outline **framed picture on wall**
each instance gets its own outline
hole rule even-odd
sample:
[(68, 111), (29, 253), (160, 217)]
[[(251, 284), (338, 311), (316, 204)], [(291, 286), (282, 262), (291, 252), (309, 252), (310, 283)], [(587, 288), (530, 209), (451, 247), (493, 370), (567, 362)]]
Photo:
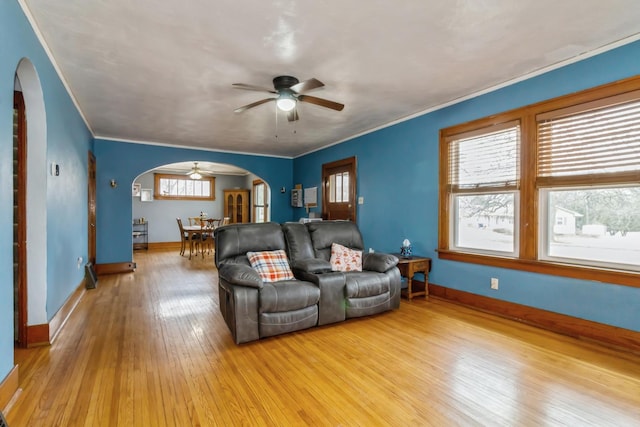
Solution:
[(144, 202), (150, 202), (153, 200), (152, 195), (152, 190), (150, 189), (141, 189), (140, 192), (141, 201)]
[(141, 193), (141, 184), (139, 183), (134, 183), (132, 186), (132, 197), (140, 197)]

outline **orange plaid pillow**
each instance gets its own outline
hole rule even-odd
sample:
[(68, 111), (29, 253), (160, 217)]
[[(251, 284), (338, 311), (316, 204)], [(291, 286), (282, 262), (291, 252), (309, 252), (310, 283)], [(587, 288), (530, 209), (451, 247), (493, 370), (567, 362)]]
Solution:
[(331, 250), (330, 264), (333, 271), (362, 271), (362, 251), (357, 251), (336, 243), (332, 243)]
[(263, 281), (264, 282), (275, 282), (283, 280), (291, 280), (295, 278), (290, 268), (286, 254), (284, 250), (274, 250), (276, 251), (247, 252), (247, 256), (251, 265), (258, 273)]

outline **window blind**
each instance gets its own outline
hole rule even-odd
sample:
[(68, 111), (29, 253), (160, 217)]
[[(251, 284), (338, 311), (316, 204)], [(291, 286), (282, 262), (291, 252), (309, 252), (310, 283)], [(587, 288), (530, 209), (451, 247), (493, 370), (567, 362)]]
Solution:
[(538, 182), (545, 182), (545, 178), (571, 177), (575, 178), (582, 176), (586, 179), (592, 175), (640, 172), (640, 90), (568, 109), (538, 115)]
[(513, 190), (519, 187), (519, 166), (520, 126), (518, 122), (510, 122), (488, 128), (453, 136), (448, 140), (449, 158), (449, 192), (466, 192), (496, 190)]

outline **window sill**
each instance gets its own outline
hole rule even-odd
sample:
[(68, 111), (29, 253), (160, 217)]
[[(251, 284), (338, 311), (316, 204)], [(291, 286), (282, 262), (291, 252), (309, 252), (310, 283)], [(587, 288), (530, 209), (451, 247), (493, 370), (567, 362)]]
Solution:
[(640, 274), (636, 273), (609, 269), (571, 265), (546, 261), (517, 259), (486, 255), (457, 252), (444, 249), (438, 249), (438, 258), (446, 260), (493, 266), (497, 267), (572, 278), (584, 280), (615, 284), (633, 287), (640, 287)]

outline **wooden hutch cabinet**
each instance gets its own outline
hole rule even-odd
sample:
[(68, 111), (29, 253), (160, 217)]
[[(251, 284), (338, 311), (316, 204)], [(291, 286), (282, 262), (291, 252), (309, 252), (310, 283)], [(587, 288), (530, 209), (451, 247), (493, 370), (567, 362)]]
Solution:
[(249, 207), (251, 201), (249, 197), (249, 189), (223, 189), (224, 197), (224, 216), (230, 218), (230, 223), (246, 223), (250, 221), (249, 212), (250, 212)]

